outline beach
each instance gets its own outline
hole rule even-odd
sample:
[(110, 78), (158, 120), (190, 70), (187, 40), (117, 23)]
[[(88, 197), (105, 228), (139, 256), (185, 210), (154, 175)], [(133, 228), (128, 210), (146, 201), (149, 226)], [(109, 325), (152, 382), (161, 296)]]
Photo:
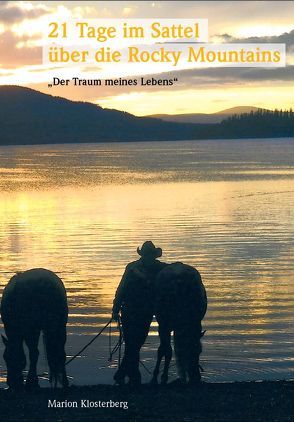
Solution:
[(273, 421), (294, 421), (294, 381), (264, 381), (262, 382), (226, 383), (203, 383), (194, 387), (169, 384), (165, 386), (152, 387), (146, 384), (138, 391), (130, 391), (127, 386), (122, 387), (102, 385), (78, 387), (72, 386), (65, 392), (61, 390), (41, 389), (36, 393), (28, 393), (16, 394), (6, 390), (0, 390), (1, 419), (7, 421), (76, 421), (159, 422), (226, 421), (238, 422)]

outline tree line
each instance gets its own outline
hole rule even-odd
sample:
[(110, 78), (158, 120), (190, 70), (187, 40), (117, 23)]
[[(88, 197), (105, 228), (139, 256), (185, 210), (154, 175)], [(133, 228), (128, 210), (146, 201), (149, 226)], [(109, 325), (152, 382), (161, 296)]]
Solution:
[(231, 116), (223, 120), (219, 125), (219, 135), (223, 134), (224, 136), (240, 138), (249, 137), (290, 137), (294, 136), (294, 113), (292, 107), (288, 110), (277, 109), (273, 110), (266, 110), (262, 109), (252, 112), (239, 114)]

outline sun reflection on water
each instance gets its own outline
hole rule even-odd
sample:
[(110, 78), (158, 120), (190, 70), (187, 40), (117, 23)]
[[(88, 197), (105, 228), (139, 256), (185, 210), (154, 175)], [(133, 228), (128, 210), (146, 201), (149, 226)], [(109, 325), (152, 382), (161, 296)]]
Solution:
[[(289, 340), (293, 324), (293, 221), (291, 214), (293, 207), (293, 171), (289, 171), (289, 141), (284, 141), (283, 147), (273, 140), (270, 157), (263, 140), (254, 145), (247, 141), (236, 146), (230, 142), (208, 141), (179, 143), (91, 145), (73, 146), (11, 147), (6, 161), (7, 147), (0, 149), (1, 167), (0, 195), (1, 289), (14, 272), (34, 267), (45, 267), (58, 273), (63, 280), (67, 289), (70, 309), (67, 350), (69, 355), (82, 347), (110, 317), (113, 296), (125, 266), (129, 261), (137, 259), (136, 249), (145, 239), (151, 239), (164, 250), (163, 260), (170, 262), (180, 260), (196, 266), (201, 273), (208, 292), (209, 306), (204, 325), (207, 330), (204, 341), (203, 363), (208, 369), (204, 376), (208, 380), (256, 379), (262, 377), (288, 377), (292, 355)], [(70, 372), (78, 382), (91, 382), (91, 368), (97, 366), (106, 368), (102, 374), (103, 382), (111, 382), (111, 376), (107, 371), (107, 336), (101, 342), (85, 352), (84, 358)], [(149, 362), (154, 353), (158, 341), (155, 322), (142, 355), (145, 362)], [(220, 360), (227, 369), (220, 369)]]

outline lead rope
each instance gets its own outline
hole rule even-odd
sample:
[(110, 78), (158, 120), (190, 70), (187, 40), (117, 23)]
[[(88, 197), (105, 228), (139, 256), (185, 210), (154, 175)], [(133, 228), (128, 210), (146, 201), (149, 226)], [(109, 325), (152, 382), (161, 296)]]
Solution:
[[(112, 350), (110, 345), (109, 350), (109, 362), (112, 362), (113, 358), (113, 356), (118, 350), (118, 369), (120, 368), (121, 362), (121, 352), (123, 341), (124, 341), (122, 327), (121, 318), (119, 317), (117, 322), (118, 322), (117, 326), (119, 333), (119, 338), (115, 346), (114, 346)], [(148, 374), (152, 375), (152, 373), (140, 359), (140, 363), (145, 370)], [(111, 329), (109, 332), (109, 338), (111, 338)], [(111, 345), (111, 339), (108, 344)]]
[(107, 327), (111, 324), (112, 320), (112, 318), (111, 318), (104, 327), (100, 330), (98, 334), (93, 337), (83, 348), (70, 359), (64, 364), (67, 365), (73, 361), (77, 357), (88, 347), (98, 338)]
[(141, 365), (149, 375), (152, 375), (152, 373), (146, 366), (141, 359), (140, 362)]
[(119, 315), (118, 322), (118, 327), (120, 339), (120, 343), (118, 351), (119, 351), (118, 358), (118, 368), (120, 368), (121, 362), (121, 350), (124, 339), (123, 336), (122, 325), (120, 316)]
[(110, 323), (109, 327), (108, 342), (109, 355), (109, 357), (110, 355), (109, 360), (111, 356), (111, 334), (112, 324)]
[(121, 320), (119, 316), (117, 323), (117, 327), (119, 332), (119, 337), (117, 342), (113, 348), (111, 348), (111, 328), (109, 331), (109, 357), (108, 361), (111, 362), (112, 362), (113, 358), (113, 356), (118, 350), (118, 368), (120, 368), (121, 362), (121, 350), (124, 339), (123, 338), (123, 334), (121, 324)]

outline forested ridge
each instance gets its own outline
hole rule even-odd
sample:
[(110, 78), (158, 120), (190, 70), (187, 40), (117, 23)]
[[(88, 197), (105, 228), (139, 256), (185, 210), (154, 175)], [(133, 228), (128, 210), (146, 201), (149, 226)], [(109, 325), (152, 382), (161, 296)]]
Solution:
[(279, 110), (270, 111), (263, 110), (235, 115), (224, 120), (220, 123), (185, 123), (164, 121), (158, 118), (140, 117), (121, 111), (103, 108), (92, 103), (71, 101), (64, 98), (51, 96), (28, 88), (16, 86), (0, 86), (0, 145), (67, 143), (107, 142), (118, 141), (161, 141), (210, 139), (255, 138), (294, 137), (294, 114), (292, 110), (285, 111)]
[(224, 134), (229, 137), (235, 135), (242, 138), (247, 137), (290, 137), (294, 136), (294, 113), (292, 109), (288, 110), (265, 110), (261, 109), (254, 112), (240, 114), (238, 115), (234, 115), (224, 120), (219, 124)]

